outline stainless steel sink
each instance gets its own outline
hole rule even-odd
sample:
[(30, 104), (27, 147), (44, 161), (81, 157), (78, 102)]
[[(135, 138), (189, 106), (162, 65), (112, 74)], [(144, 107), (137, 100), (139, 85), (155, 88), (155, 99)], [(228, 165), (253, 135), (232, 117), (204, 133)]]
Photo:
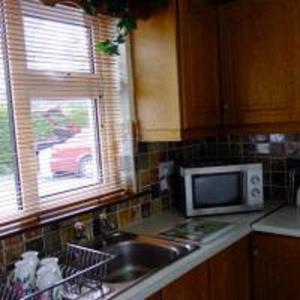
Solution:
[(199, 248), (199, 247), (192, 243), (186, 242), (183, 243), (150, 236), (138, 235), (121, 232), (117, 232), (105, 238), (104, 244), (102, 239), (93, 243), (93, 248), (114, 254), (116, 257), (107, 265), (107, 275), (105, 281), (105, 285), (110, 287), (112, 294), (107, 299), (121, 292), (148, 276)]
[(144, 275), (159, 267), (169, 263), (189, 252), (190, 251), (186, 247), (152, 238), (138, 237), (136, 239), (119, 243), (108, 249), (105, 250), (115, 255), (117, 257), (108, 264), (106, 282), (113, 283), (130, 281), (135, 280)]

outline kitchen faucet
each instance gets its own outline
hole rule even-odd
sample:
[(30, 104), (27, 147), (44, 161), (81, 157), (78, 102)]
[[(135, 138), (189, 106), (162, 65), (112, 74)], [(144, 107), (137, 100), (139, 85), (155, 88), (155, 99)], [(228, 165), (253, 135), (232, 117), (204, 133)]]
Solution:
[(98, 216), (98, 217), (94, 219), (93, 224), (93, 234), (95, 238), (97, 238), (101, 239), (103, 244), (104, 244), (105, 246), (107, 237), (109, 236), (116, 231), (115, 225), (111, 222), (108, 219), (106, 213), (103, 213)]

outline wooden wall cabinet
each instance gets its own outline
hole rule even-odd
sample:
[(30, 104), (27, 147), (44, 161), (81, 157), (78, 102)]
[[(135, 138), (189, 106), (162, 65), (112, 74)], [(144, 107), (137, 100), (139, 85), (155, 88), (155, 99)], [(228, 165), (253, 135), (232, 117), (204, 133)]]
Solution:
[(227, 4), (219, 6), (220, 40), (222, 91), (224, 124), (247, 129), (253, 125), (267, 131), (279, 128), (285, 130), (281, 124), (299, 122), (299, 104), (297, 104), (299, 93), (299, 74), (300, 18), (300, 4), (298, 0), (238, 0)]
[(190, 0), (186, 1), (176, 0), (171, 0), (168, 9), (163, 10), (148, 20), (139, 22), (139, 29), (132, 35), (132, 48), (136, 107), (137, 111), (139, 139), (146, 141), (176, 141), (186, 138), (191, 138), (214, 133), (220, 122), (219, 101), (218, 43), (217, 30), (217, 8), (208, 1)]
[(299, 274), (300, 266), (300, 240), (296, 238), (261, 233), (257, 233), (252, 236), (252, 248), (253, 268), (252, 273), (253, 277), (252, 281), (254, 294), (253, 300), (300, 300), (300, 294)]
[(279, 132), (299, 132), (300, 124), (300, 78), (299, 74), (300, 64), (300, 0), (238, 0), (215, 6), (208, 1), (190, 0), (172, 0), (168, 10), (163, 11), (146, 22), (142, 22), (133, 37), (133, 50), (134, 74), (137, 112), (141, 139), (147, 141), (181, 140), (187, 138), (195, 138), (218, 133)]
[(250, 239), (247, 237), (233, 245), (203, 264), (197, 267), (174, 282), (169, 285), (165, 288), (148, 299), (146, 300), (249, 300), (251, 296), (250, 291)]

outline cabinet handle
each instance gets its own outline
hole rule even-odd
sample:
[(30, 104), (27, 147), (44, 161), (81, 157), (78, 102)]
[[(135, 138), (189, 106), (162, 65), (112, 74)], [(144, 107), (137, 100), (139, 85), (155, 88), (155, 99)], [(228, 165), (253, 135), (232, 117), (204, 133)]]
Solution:
[(255, 257), (259, 256), (259, 250), (258, 249), (254, 249), (252, 255), (253, 253), (254, 258)]

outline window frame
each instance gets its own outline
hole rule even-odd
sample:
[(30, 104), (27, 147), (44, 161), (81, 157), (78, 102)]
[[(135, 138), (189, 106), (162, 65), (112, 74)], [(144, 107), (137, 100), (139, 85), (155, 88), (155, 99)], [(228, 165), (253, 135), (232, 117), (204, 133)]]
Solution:
[[(8, 61), (9, 67), (10, 86), (11, 94), (15, 133), (14, 137), (16, 141), (16, 151), (18, 159), (18, 175), (20, 179), (20, 184), (19, 184), (23, 210), (16, 215), (21, 216), (28, 211), (33, 215), (49, 211), (57, 207), (64, 207), (70, 205), (75, 205), (80, 201), (102, 196), (107, 194), (109, 189), (106, 188), (106, 182), (100, 183), (92, 187), (84, 187), (79, 190), (60, 193), (61, 194), (46, 197), (49, 203), (42, 201), (38, 191), (38, 164), (35, 158), (34, 136), (31, 118), (31, 99), (46, 98), (53, 99), (58, 96), (56, 93), (52, 94), (51, 88), (46, 92), (38, 87), (51, 83), (56, 86), (64, 88), (68, 86), (66, 82), (57, 81), (56, 73), (60, 79), (62, 75), (68, 78), (75, 81), (78, 85), (83, 87), (82, 91), (87, 90), (87, 84), (90, 83), (91, 91), (97, 82), (101, 86), (101, 73), (99, 64), (95, 58), (95, 49), (94, 45), (95, 41), (100, 39), (100, 24), (93, 19), (84, 18), (87, 26), (91, 26), (92, 59), (91, 63), (94, 67), (94, 73), (85, 73), (53, 71), (29, 70), (27, 67), (24, 30), (23, 25), (23, 16), (21, 4), (18, 0), (10, 0), (6, 2), (6, 9), (15, 11), (14, 20), (7, 18), (5, 22), (7, 43), (10, 47), (7, 54), (11, 60)], [(104, 104), (101, 100), (103, 96), (97, 92), (93, 91), (89, 96), (84, 91), (81, 97), (97, 101), (96, 116), (98, 122), (99, 142), (106, 146), (101, 149), (99, 163), (102, 167), (99, 172), (105, 172), (104, 178), (112, 178), (117, 177), (112, 170), (116, 170), (116, 162), (111, 158), (115, 157), (115, 151), (114, 139), (109, 138), (105, 131), (106, 117)], [(26, 74), (26, 80), (35, 83), (28, 90), (16, 88), (15, 82), (23, 82), (24, 78), (24, 74)], [(14, 36), (13, 32), (19, 32), (19, 36), (22, 46), (22, 53), (24, 56), (21, 60), (16, 59), (20, 54), (20, 44), (15, 44)], [(117, 185), (118, 177), (109, 182), (109, 186)], [(74, 94), (71, 93), (67, 96), (71, 99), (79, 96), (78, 91)], [(120, 191), (115, 188), (108, 192)], [(57, 21), (62, 22), (58, 17)]]
[(10, 82), (10, 76), (5, 76), (6, 74), (10, 74), (10, 68), (7, 50), (6, 44), (7, 40), (6, 25), (4, 22), (0, 25), (2, 34), (1, 40), (1, 46), (2, 46), (0, 50), (2, 55), (3, 63), (3, 70), (5, 78), (3, 78), (5, 87), (4, 86), (5, 91), (5, 95), (7, 99), (6, 103), (8, 116), (9, 131), (11, 136), (10, 139), (11, 149), (13, 150), (12, 156), (13, 164), (14, 192), (15, 194), (16, 208), (18, 211), (23, 209), (23, 205), (22, 200), (20, 196), (21, 195), (20, 184), (21, 181), (19, 169), (19, 159), (17, 155), (13, 155), (17, 153), (17, 149), (16, 134), (14, 116), (14, 109), (12, 101), (12, 92)]

